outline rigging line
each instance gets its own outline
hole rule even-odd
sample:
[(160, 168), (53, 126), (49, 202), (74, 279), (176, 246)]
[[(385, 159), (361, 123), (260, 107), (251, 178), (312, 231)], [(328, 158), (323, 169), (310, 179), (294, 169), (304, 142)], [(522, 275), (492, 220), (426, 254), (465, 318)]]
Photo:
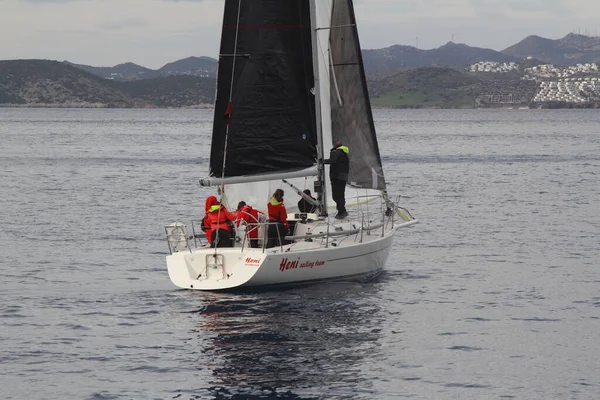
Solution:
[[(309, 69), (307, 69), (307, 64), (303, 61), (303, 68), (305, 79), (305, 83), (309, 89), (312, 87), (316, 90), (315, 83), (315, 78), (313, 69), (311, 64)], [(318, 123), (316, 120), (316, 111), (314, 107), (311, 111), (310, 106), (311, 100), (313, 100), (316, 95), (316, 93), (313, 95), (310, 90), (305, 92), (307, 101), (309, 105), (309, 112), (313, 111), (311, 116), (315, 123), (314, 129), (315, 128), (313, 140), (316, 142), (316, 124)], [(300, 35), (300, 40), (302, 49), (302, 53), (304, 60), (307, 53), (305, 45), (305, 35), (308, 34), (309, 36), (309, 43), (311, 43), (311, 32), (309, 28), (305, 33)], [(304, 23), (305, 19), (305, 15), (303, 12), (303, 8), (302, 4), (299, 4), (298, 7), (300, 22)], [(310, 27), (310, 5), (308, 14), (309, 25)], [(308, 82), (309, 76), (312, 76), (312, 82)], [(312, 48), (310, 54), (312, 60)], [(315, 106), (316, 108), (316, 101)]]
[[(221, 203), (225, 188), (224, 186), (225, 170), (227, 155), (227, 150), (230, 121), (226, 125), (225, 140), (223, 156), (220, 197), (219, 203)], [(225, 112), (229, 112), (232, 101), (232, 97), (237, 57), (234, 57), (233, 60), (231, 77), (230, 90), (227, 108)], [(236, 30), (233, 54), (237, 54), (237, 49), (239, 33), (241, 9), (241, 0), (238, 0), (238, 7), (236, 23)], [(222, 207), (220, 207), (217, 216), (217, 222), (219, 222)], [(215, 236), (215, 239), (218, 240), (219, 224), (217, 224), (217, 228)], [(217, 254), (218, 242), (215, 245), (215, 255)]]
[[(329, 61), (329, 56), (324, 53), (329, 52), (329, 49), (326, 49), (324, 45), (323, 45), (320, 37), (318, 34), (316, 35), (318, 46), (318, 47), (320, 50), (320, 55), (325, 63), (326, 65)], [(327, 39), (328, 44), (329, 43), (329, 39)]]

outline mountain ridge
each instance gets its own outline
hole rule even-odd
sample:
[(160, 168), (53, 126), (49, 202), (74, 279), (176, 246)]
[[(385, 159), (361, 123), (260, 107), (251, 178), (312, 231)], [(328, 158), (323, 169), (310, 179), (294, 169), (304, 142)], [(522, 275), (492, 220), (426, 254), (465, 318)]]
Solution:
[[(570, 65), (578, 63), (600, 62), (600, 38), (570, 33), (560, 39), (549, 39), (534, 35), (528, 36), (519, 42), (501, 51), (472, 46), (462, 43), (449, 42), (435, 49), (422, 49), (406, 45), (395, 45), (379, 49), (363, 49), (362, 53), (366, 74), (384, 76), (403, 69), (433, 66), (446, 67), (458, 67), (483, 61), (502, 62), (517, 62), (527, 59), (535, 59), (541, 62), (559, 65)], [(107, 79), (122, 81), (132, 81), (172, 75), (187, 75), (216, 78), (217, 62), (215, 58), (204, 56), (192, 56), (171, 62), (155, 70), (130, 62), (123, 63), (110, 67), (101, 67), (65, 62)]]
[[(370, 94), (375, 106), (385, 107), (389, 106), (410, 107), (420, 106), (449, 108), (475, 106), (479, 100), (494, 102), (501, 96), (510, 96), (511, 101), (517, 98), (519, 103), (527, 103), (527, 97), (532, 98), (535, 84), (526, 69), (543, 63), (554, 56), (563, 59), (582, 58), (582, 54), (592, 58), (600, 51), (600, 39), (580, 35), (570, 34), (559, 40), (546, 39), (538, 36), (529, 36), (502, 52), (450, 42), (433, 50), (421, 50), (411, 46), (396, 45), (381, 49), (362, 50)], [(209, 105), (214, 102), (217, 62), (214, 58), (192, 56), (166, 64), (155, 71), (129, 61), (109, 68), (48, 60), (14, 60), (0, 61), (0, 104), (29, 106), (118, 107), (196, 107)], [(575, 67), (570, 73), (585, 74), (590, 68)], [(553, 69), (544, 67), (545, 77)], [(582, 75), (572, 75), (582, 80)], [(471, 64), (469, 70), (463, 67)]]
[[(18, 60), (14, 61), (0, 61), (0, 105), (7, 106), (36, 107), (154, 108), (211, 107), (214, 102), (216, 79), (187, 75), (163, 76), (157, 78), (123, 82), (104, 79), (65, 63), (45, 60)], [(519, 79), (506, 79), (512, 83), (493, 84), (490, 90), (489, 78), (478, 76), (459, 69), (443, 67), (422, 67), (398, 72), (384, 77), (369, 77), (367, 82), (372, 103), (377, 107), (407, 107), (414, 108), (425, 107), (448, 108), (473, 107), (477, 105), (477, 98), (491, 90), (497, 92), (504, 87), (527, 85)]]
[(124, 82), (105, 79), (69, 64), (50, 60), (12, 60), (8, 61), (0, 61), (0, 104), (20, 106), (43, 106), (136, 108), (147, 107), (197, 107), (213, 104), (216, 79), (194, 76), (164, 76), (148, 79)]
[(452, 42), (449, 42), (437, 48), (429, 50), (422, 50), (412, 46), (396, 45), (381, 49), (367, 50), (362, 50), (366, 73), (383, 73), (393, 71), (404, 68), (412, 68), (433, 66), (448, 67), (462, 66), (482, 61), (507, 62), (515, 62), (520, 60), (518, 58), (493, 50), (469, 46), (465, 44), (461, 44)]
[(66, 60), (63, 62), (81, 69), (106, 79), (121, 81), (132, 81), (162, 77), (173, 75), (188, 75), (205, 77), (210, 78), (216, 78), (216, 70), (217, 60), (213, 58), (204, 56), (192, 56), (178, 60), (168, 63), (156, 70), (151, 69), (131, 62), (127, 62), (108, 67), (99, 67), (73, 63)]
[(554, 40), (545, 38), (535, 35), (528, 36), (514, 45), (503, 50), (502, 53), (522, 59), (530, 57), (535, 58), (550, 64), (561, 65), (572, 65), (578, 63), (583, 63), (600, 62), (600, 37), (593, 37), (571, 33), (562, 38)]

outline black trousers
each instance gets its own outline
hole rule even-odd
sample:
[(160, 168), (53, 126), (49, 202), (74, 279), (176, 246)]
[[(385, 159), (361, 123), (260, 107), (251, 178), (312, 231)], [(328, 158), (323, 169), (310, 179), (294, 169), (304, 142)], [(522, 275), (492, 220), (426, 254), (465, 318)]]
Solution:
[(248, 224), (246, 230), (247, 239), (249, 242), (251, 248), (258, 248), (258, 238), (250, 238), (249, 231), (254, 230), (253, 234), (254, 232), (258, 237), (258, 226), (255, 224)]
[(282, 223), (271, 223), (268, 227), (268, 238), (266, 248), (269, 248), (277, 246), (281, 246), (285, 244), (285, 240), (284, 238), (287, 232), (286, 226)]
[(346, 181), (331, 178), (332, 194), (332, 199), (336, 202), (336, 206), (338, 213), (346, 213), (345, 202), (345, 193)]
[(223, 229), (215, 230), (211, 231), (212, 242), (211, 247), (233, 247), (233, 241), (231, 236), (231, 231)]

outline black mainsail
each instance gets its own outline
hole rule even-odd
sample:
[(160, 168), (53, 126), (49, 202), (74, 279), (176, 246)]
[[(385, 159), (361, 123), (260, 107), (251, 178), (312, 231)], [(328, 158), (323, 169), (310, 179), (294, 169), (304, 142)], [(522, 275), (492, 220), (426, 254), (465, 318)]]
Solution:
[(317, 147), (313, 69), (309, 4), (308, 0), (225, 0), (225, 6), (219, 62), (217, 91), (210, 163), (210, 175), (216, 178), (266, 174), (278, 172), (299, 170), (313, 166), (317, 158)]

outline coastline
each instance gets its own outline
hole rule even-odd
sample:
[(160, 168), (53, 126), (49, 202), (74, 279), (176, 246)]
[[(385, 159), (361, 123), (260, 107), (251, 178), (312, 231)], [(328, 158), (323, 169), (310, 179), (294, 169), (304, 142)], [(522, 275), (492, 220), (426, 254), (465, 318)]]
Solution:
[(66, 103), (62, 104), (50, 103), (13, 104), (8, 103), (0, 103), (0, 108), (47, 108), (68, 109), (66, 108), (75, 109), (213, 109), (215, 105), (207, 104), (202, 104), (180, 107), (162, 107), (150, 104), (132, 105), (111, 104), (95, 103)]
[[(70, 102), (68, 103), (38, 103), (22, 104), (0, 103), (0, 108), (18, 108), (47, 109), (51, 108), (58, 109), (214, 109), (214, 104), (199, 104), (180, 107), (160, 106), (144, 103), (118, 103), (114, 104), (96, 103), (78, 103)], [(483, 109), (490, 110), (494, 109), (503, 110), (566, 109), (600, 109), (600, 102), (584, 104), (562, 103), (538, 103), (529, 105), (521, 104), (512, 104), (488, 106), (484, 106), (478, 105), (470, 107), (463, 106), (451, 107), (430, 106), (420, 105), (395, 107), (396, 106), (371, 106), (375, 110), (460, 110)]]

